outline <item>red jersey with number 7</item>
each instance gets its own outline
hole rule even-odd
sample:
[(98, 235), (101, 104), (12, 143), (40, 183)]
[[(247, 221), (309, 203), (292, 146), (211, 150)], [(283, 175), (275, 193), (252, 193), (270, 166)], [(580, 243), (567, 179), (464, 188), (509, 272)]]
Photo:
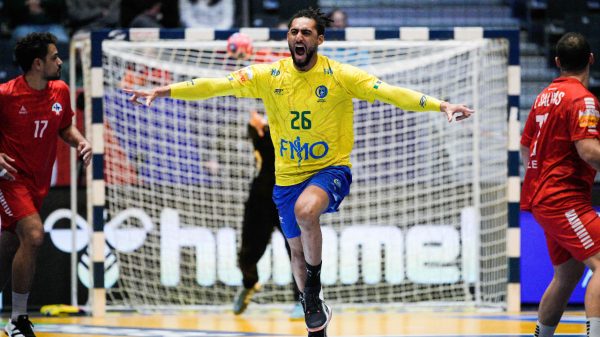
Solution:
[(528, 117), (521, 139), (521, 144), (529, 149), (530, 153), (529, 162), (522, 188), (521, 203), (521, 209), (530, 211), (532, 206), (543, 205), (559, 208), (566, 205), (571, 207), (580, 203), (591, 204), (591, 191), (596, 171), (579, 156), (575, 146), (575, 141), (587, 138), (600, 138), (597, 128), (600, 117), (598, 99), (587, 90), (578, 79), (566, 77), (560, 77), (555, 80), (538, 95)]
[(68, 85), (62, 81), (49, 81), (47, 87), (42, 90), (35, 90), (30, 87), (22, 75), (8, 82), (0, 84), (0, 153), (5, 153), (16, 161), (11, 165), (18, 171), (15, 176), (16, 180), (24, 182), (37, 193), (45, 195), (49, 190), (52, 171), (56, 156), (56, 147), (59, 131), (71, 125), (73, 113), (71, 108)]

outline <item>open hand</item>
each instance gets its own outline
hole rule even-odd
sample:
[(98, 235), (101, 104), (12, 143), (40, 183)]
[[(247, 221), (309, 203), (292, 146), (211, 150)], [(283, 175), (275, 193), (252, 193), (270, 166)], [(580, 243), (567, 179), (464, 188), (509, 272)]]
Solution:
[[(129, 98), (129, 101), (133, 103), (135, 105), (143, 105), (150, 106), (154, 100), (158, 97), (156, 90), (140, 90), (126, 89), (122, 89), (127, 93), (128, 93), (133, 95)], [(143, 102), (138, 101), (138, 97), (145, 101)]]
[(456, 121), (460, 121), (470, 117), (474, 112), (474, 110), (470, 109), (466, 106), (462, 104), (452, 104), (447, 102), (443, 102), (441, 106), (441, 111), (445, 113), (449, 122), (451, 122), (454, 117)]
[(0, 153), (0, 177), (1, 179), (5, 179), (10, 181), (14, 181), (15, 180), (14, 173), (17, 173), (17, 171), (14, 167), (10, 165), (11, 162), (12, 164), (15, 160), (4, 153)]
[(87, 141), (83, 141), (78, 144), (77, 148), (77, 152), (79, 156), (83, 161), (85, 166), (87, 167), (90, 163), (92, 155), (92, 149), (90, 143)]

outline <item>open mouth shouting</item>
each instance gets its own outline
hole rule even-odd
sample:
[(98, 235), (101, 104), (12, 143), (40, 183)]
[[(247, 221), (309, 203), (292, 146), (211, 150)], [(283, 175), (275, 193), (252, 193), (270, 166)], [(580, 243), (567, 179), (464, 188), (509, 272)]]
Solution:
[(302, 57), (303, 56), (306, 54), (306, 47), (302, 44), (295, 44), (294, 49), (294, 53), (298, 56)]
[(301, 43), (295, 43), (290, 49), (294, 63), (298, 68), (305, 70), (305, 69), (311, 61), (311, 59), (315, 53), (315, 49), (309, 49), (305, 44)]

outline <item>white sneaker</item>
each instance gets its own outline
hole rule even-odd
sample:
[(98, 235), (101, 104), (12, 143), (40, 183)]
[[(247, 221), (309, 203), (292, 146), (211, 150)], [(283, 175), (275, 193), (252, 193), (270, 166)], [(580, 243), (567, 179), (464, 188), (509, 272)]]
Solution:
[(29, 320), (27, 315), (20, 315), (16, 321), (11, 319), (7, 324), (5, 328), (5, 332), (8, 337), (36, 337), (33, 328), (33, 324)]

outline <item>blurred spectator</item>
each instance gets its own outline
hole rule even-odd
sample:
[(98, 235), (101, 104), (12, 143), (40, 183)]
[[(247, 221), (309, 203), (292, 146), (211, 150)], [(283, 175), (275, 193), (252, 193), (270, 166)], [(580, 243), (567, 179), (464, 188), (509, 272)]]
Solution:
[(527, 11), (528, 1), (526, 0), (508, 0), (508, 4), (510, 4), (512, 11), (512, 16), (518, 18), (522, 20), (526, 20), (527, 18)]
[(346, 28), (348, 25), (347, 14), (342, 9), (336, 8), (327, 14), (327, 17), (333, 21), (329, 23), (329, 27), (339, 29)]
[(140, 28), (161, 28), (162, 26), (160, 20), (162, 17), (161, 8), (162, 4), (160, 0), (137, 0), (141, 5), (141, 12), (136, 16), (133, 19), (129, 25), (129, 27)]
[(74, 33), (81, 32), (85, 32), (97, 29), (108, 28), (115, 28), (119, 26), (120, 0), (66, 0), (70, 25)]
[[(318, 8), (319, 4), (318, 0), (305, 0), (285, 1), (279, 0), (280, 6), (279, 4), (278, 14), (279, 18), (278, 22), (283, 21), (287, 21), (297, 12), (302, 9), (305, 9), (310, 7), (314, 8)], [(270, 2), (277, 2), (274, 0), (270, 0)]]
[(156, 18), (162, 27), (169, 28), (174, 28), (179, 27), (179, 18), (178, 1), (170, 0), (149, 1), (147, 0), (120, 0), (121, 5), (120, 8), (120, 27), (132, 27), (131, 23), (137, 16), (141, 14), (157, 2), (161, 2), (160, 13)]
[(162, 0), (162, 6), (161, 8), (162, 18), (160, 21), (163, 27), (168, 28), (176, 28), (181, 27), (179, 13), (179, 1), (169, 0)]
[[(293, 1), (273, 0), (236, 0), (237, 6), (243, 8), (247, 5), (248, 22), (251, 26), (258, 27), (279, 27), (281, 22), (285, 22), (286, 28), (289, 20), (295, 13), (302, 9), (311, 8), (318, 8), (318, 0), (297, 0)], [(238, 13), (238, 22), (242, 19), (244, 13), (240, 10)]]
[[(279, 0), (266, 0), (236, 0), (237, 23), (244, 26), (259, 27), (271, 27), (276, 26), (278, 22), (283, 21), (279, 19), (278, 10), (279, 12)], [(289, 18), (285, 18), (286, 24)], [(241, 21), (238, 19), (244, 19)]]
[[(569, 31), (568, 24), (570, 19), (575, 17), (583, 21), (587, 20), (588, 10), (587, 0), (571, 0), (567, 1), (563, 0), (547, 0), (546, 18), (547, 30), (551, 31), (554, 34), (563, 35), (565, 31)], [(558, 37), (556, 41), (552, 41), (552, 47), (558, 41)]]
[(56, 36), (59, 42), (69, 42), (69, 37), (63, 25), (63, 21), (67, 12), (67, 9), (64, 0), (4, 0), (4, 10), (10, 22), (10, 28), (12, 28), (12, 39), (17, 40), (33, 32), (49, 32)]
[(7, 16), (4, 9), (4, 0), (0, 0), (0, 38), (9, 37), (11, 33), (8, 25), (8, 21)]
[(234, 0), (180, 0), (180, 16), (182, 24), (186, 27), (203, 27), (221, 29), (228, 29), (233, 26), (235, 7)]

